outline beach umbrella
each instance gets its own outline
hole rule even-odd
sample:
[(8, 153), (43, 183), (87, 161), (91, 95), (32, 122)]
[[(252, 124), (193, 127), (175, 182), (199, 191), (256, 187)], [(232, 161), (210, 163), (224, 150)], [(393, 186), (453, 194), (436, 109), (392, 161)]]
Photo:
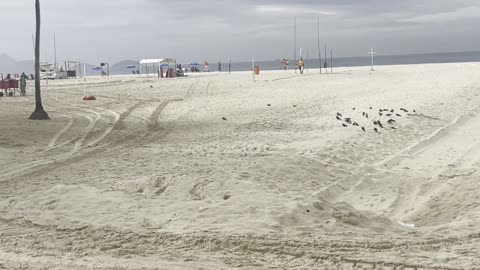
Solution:
[(94, 67), (96, 68), (92, 68), (92, 70), (97, 71), (102, 70), (102, 68), (100, 67)]
[(200, 65), (200, 64), (196, 62), (193, 62), (189, 64), (192, 66), (196, 66)]
[(125, 68), (130, 69), (134, 69), (137, 67), (135, 66), (128, 66)]

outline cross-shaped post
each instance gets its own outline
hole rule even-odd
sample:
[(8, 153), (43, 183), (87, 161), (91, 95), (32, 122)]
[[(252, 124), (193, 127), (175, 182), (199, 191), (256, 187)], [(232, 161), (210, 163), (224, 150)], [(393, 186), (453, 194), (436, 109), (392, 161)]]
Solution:
[(371, 71), (374, 71), (374, 54), (375, 56), (376, 52), (375, 53), (372, 47), (371, 50), (369, 53), (371, 56)]

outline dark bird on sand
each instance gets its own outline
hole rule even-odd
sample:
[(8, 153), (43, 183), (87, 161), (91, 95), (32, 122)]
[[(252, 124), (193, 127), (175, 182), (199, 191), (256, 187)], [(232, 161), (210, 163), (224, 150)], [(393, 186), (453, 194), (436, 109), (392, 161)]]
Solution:
[(381, 122), (379, 121), (376, 123), (382, 128), (384, 128)]
[(270, 107), (271, 105), (272, 104), (268, 104), (266, 105)]
[(379, 116), (383, 116), (383, 113), (381, 112), (379, 112)]
[(342, 113), (341, 115), (338, 111), (337, 113), (337, 116), (342, 117)]
[(336, 116), (336, 119), (340, 121), (343, 120), (338, 116)]
[(355, 123), (354, 121), (353, 126), (359, 126), (359, 125), (356, 121)]
[(378, 133), (379, 133), (378, 129), (376, 128), (374, 128), (374, 131)]
[(343, 127), (349, 127), (345, 124), (342, 124)]
[(367, 112), (365, 115), (366, 118), (369, 118), (369, 116)]
[(366, 131), (365, 127), (360, 128), (362, 129), (362, 131), (366, 132)]
[(376, 124), (379, 122), (375, 121), (373, 123), (374, 125), (378, 125)]
[(413, 110), (414, 113), (416, 113), (416, 110)]
[(357, 109), (354, 107), (353, 110), (354, 111)]
[(387, 123), (392, 124), (392, 123), (396, 123), (396, 121), (392, 119), (389, 119), (387, 122)]
[(153, 88), (152, 84), (151, 86), (150, 84), (150, 88)]
[(364, 117), (366, 113), (364, 112), (362, 112), (362, 114)]
[(293, 105), (294, 108), (298, 107), (296, 106), (298, 105)]
[(387, 118), (388, 117), (392, 116), (392, 114), (386, 114)]
[(392, 110), (390, 110), (391, 113), (395, 113), (394, 112), (393, 108)]
[(401, 117), (403, 116), (397, 113), (396, 116)]
[(398, 128), (392, 127), (391, 128), (391, 129), (396, 130)]
[(227, 121), (227, 118), (226, 117), (222, 117), (222, 120)]
[(374, 108), (372, 107), (369, 108), (370, 110)]

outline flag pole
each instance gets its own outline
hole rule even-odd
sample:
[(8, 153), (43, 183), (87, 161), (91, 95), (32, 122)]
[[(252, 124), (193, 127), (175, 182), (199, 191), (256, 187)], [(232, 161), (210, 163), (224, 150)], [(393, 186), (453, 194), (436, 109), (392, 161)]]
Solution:
[(55, 64), (54, 62), (55, 68), (55, 70), (57, 78), (58, 78), (58, 74), (56, 73), (58, 73), (57, 58), (56, 40), (56, 34), (54, 31), (54, 58)]
[(294, 18), (294, 58), (295, 70), (295, 74), (297, 74), (297, 61), (296, 56), (297, 58), (296, 53), (296, 15)]
[(371, 71), (374, 71), (374, 55), (376, 54), (373, 49), (372, 47), (371, 50), (369, 53), (371, 56)]
[(255, 79), (255, 67), (254, 62), (255, 64), (254, 59), (252, 56), (252, 70), (253, 82), (257, 81)]
[(318, 52), (319, 60), (320, 74), (322, 74), (322, 59), (321, 55), (320, 40), (320, 24), (319, 15), (317, 18), (317, 29), (318, 37), (317, 35), (318, 39)]
[(331, 49), (331, 73), (333, 73), (333, 52)]
[(327, 50), (327, 46), (325, 43), (325, 58), (324, 65), (326, 73), (328, 73), (327, 64), (328, 66), (327, 60), (328, 62)]
[(87, 97), (86, 86), (86, 64), (84, 64), (84, 97)]
[(308, 65), (309, 61), (309, 50), (307, 47), (307, 61), (305, 62), (307, 69), (306, 67), (307, 73), (309, 73), (309, 63)]

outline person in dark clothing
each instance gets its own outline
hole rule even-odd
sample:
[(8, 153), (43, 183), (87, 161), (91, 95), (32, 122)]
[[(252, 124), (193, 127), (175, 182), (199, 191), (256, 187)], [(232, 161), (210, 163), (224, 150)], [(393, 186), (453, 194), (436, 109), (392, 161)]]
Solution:
[(27, 79), (27, 75), (23, 72), (20, 78), (20, 91), (22, 96), (26, 96), (26, 89)]

